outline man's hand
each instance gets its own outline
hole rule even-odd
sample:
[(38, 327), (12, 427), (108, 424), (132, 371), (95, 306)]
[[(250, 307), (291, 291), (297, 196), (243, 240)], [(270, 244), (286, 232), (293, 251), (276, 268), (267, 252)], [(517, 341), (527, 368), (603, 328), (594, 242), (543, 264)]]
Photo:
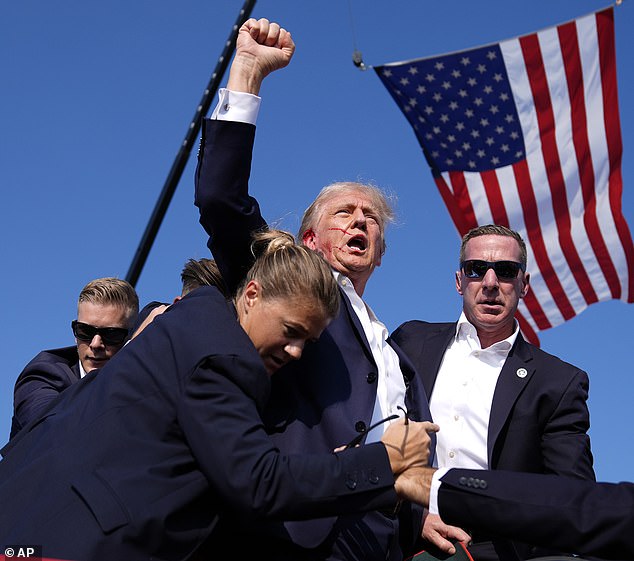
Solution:
[(431, 440), (429, 433), (438, 432), (439, 426), (429, 422), (416, 422), (401, 418), (390, 425), (386, 430), (381, 440), (385, 446), (388, 454), (392, 471), (396, 476), (407, 470), (414, 467), (422, 467), (428, 464)]
[(411, 467), (397, 476), (394, 486), (396, 492), (400, 498), (427, 507), (429, 506), (430, 494), (432, 478), (436, 469), (428, 467)]
[(270, 73), (288, 65), (296, 48), (290, 33), (275, 23), (263, 18), (259, 20), (250, 18), (240, 28), (237, 39), (235, 56), (231, 66), (227, 89), (234, 91), (258, 95), (263, 79)]
[(455, 546), (448, 540), (452, 539), (460, 541), (467, 545), (471, 539), (470, 535), (461, 528), (445, 524), (442, 520), (439, 515), (426, 513), (423, 523), (422, 534), (423, 538), (434, 545), (442, 551), (452, 555), (456, 552)]
[(168, 305), (159, 305), (151, 310), (147, 317), (144, 320), (131, 337), (132, 340), (139, 335), (157, 316), (165, 312), (169, 307)]

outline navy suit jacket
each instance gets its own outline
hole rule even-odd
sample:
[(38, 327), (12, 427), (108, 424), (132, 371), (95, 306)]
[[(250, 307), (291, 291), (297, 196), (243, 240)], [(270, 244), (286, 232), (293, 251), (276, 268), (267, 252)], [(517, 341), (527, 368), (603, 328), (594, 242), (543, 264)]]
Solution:
[(38, 418), (44, 413), (51, 402), (55, 400), (60, 393), (80, 379), (79, 359), (76, 345), (57, 349), (42, 351), (27, 364), (16, 380), (14, 391), (14, 410), (11, 428), (10, 438), (14, 437), (20, 430), (30, 422)]
[[(283, 452), (304, 453), (327, 452), (350, 441), (370, 425), (376, 398), (378, 371), (362, 327), (347, 298), (342, 294), (340, 311), (315, 344), (307, 345), (300, 360), (283, 367), (272, 380), (271, 399), (263, 414), (269, 432), (275, 443)], [(253, 232), (267, 227), (256, 200), (247, 194), (255, 130), (255, 126), (242, 123), (205, 120), (196, 176), (196, 204), (200, 210), (200, 221), (209, 235), (208, 245), (230, 290), (235, 290), (253, 262), (250, 246)], [(420, 509), (410, 517), (411, 504), (403, 508), (402, 519), (408, 521), (399, 528), (397, 517), (376, 512), (364, 516), (293, 523), (263, 530), (258, 542), (258, 552), (266, 551), (266, 538), (274, 533), (284, 542), (290, 541), (306, 549), (320, 548), (327, 559), (331, 547), (347, 548), (352, 538), (358, 550), (347, 554), (348, 559), (386, 559), (386, 551), (393, 549), (400, 530), (406, 542), (411, 542), (420, 528)], [(391, 343), (399, 358), (407, 389), (406, 404), (410, 418), (417, 420), (431, 420), (426, 396), (410, 362), (397, 346)], [(290, 558), (301, 559), (302, 549), (289, 553)], [(284, 544), (269, 545), (281, 555)]]
[(234, 309), (215, 288), (202, 287), (172, 306), (95, 374), (66, 390), (41, 420), (28, 426), (4, 448), (0, 469), (0, 544), (42, 544), (44, 556), (89, 561), (159, 559), (186, 559), (210, 533), (221, 515), (239, 517), (244, 522), (257, 525), (261, 516), (292, 518), (325, 516), (345, 511), (393, 507), (397, 501), (387, 451), (380, 443), (335, 454), (304, 456), (281, 456), (264, 430), (259, 416), (269, 392), (270, 382), (257, 352), (237, 321)]
[[(562, 475), (591, 480), (595, 479), (588, 432), (590, 422), (587, 404), (589, 378), (585, 372), (530, 344), (519, 334), (500, 373), (494, 393), (489, 422), (487, 442), (489, 467), (493, 469)], [(456, 323), (430, 323), (422, 321), (410, 321), (403, 324), (391, 336), (408, 355), (422, 378), (427, 394), (431, 396), (438, 372), (445, 352), (456, 333)], [(529, 547), (523, 544), (514, 544), (521, 558), (531, 554)]]
[[(500, 373), (492, 402), (487, 439), (489, 468), (555, 474), (594, 480), (593, 463), (588, 432), (590, 422), (587, 401), (589, 383), (587, 373), (528, 343), (519, 334)], [(427, 394), (431, 395), (444, 354), (456, 332), (456, 323), (431, 323), (420, 321), (411, 321), (401, 325), (391, 336), (408, 355), (422, 378)]]
[(439, 513), (446, 522), (457, 525), (469, 525), (483, 532), (498, 534), (508, 538), (587, 555), (608, 559), (634, 559), (634, 483), (596, 483), (573, 478), (512, 472), (452, 469), (442, 477), (438, 497)]

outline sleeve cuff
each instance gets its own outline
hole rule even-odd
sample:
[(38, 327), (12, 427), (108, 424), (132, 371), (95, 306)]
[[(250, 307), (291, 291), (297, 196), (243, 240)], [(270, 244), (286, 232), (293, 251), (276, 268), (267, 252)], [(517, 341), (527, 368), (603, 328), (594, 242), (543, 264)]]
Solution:
[(221, 87), (218, 91), (219, 100), (211, 115), (211, 120), (222, 120), (238, 122), (242, 122), (255, 125), (257, 118), (261, 102), (261, 98), (256, 95), (244, 92), (236, 92)]
[(432, 477), (432, 481), (430, 489), (429, 512), (433, 514), (439, 515), (438, 502), (438, 493), (441, 483), (440, 479), (446, 474), (449, 468), (441, 468), (434, 472)]

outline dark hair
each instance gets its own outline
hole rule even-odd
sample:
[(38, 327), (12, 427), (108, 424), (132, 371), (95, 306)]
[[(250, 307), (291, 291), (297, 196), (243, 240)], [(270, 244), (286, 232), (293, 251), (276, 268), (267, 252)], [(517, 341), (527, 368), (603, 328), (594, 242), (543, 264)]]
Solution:
[(203, 258), (198, 260), (190, 259), (187, 261), (181, 272), (182, 290), (182, 296), (184, 296), (193, 290), (201, 286), (216, 286), (226, 297), (226, 288), (216, 262), (211, 259)]

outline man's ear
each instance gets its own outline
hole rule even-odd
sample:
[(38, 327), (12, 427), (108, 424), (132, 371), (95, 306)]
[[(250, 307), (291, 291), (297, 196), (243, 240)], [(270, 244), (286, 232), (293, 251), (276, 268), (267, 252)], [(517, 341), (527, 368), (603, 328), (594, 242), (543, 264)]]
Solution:
[(530, 288), (530, 274), (528, 273), (524, 273), (524, 276), (522, 289), (520, 294), (520, 298), (524, 298), (527, 294)]
[(455, 277), (456, 289), (459, 295), (463, 296), (463, 293), (461, 283), (461, 273), (462, 272), (458, 271), (455, 273)]
[(302, 235), (302, 240), (303, 244), (313, 250), (317, 249), (316, 248), (316, 236), (313, 229), (309, 227), (309, 229), (305, 231)]

